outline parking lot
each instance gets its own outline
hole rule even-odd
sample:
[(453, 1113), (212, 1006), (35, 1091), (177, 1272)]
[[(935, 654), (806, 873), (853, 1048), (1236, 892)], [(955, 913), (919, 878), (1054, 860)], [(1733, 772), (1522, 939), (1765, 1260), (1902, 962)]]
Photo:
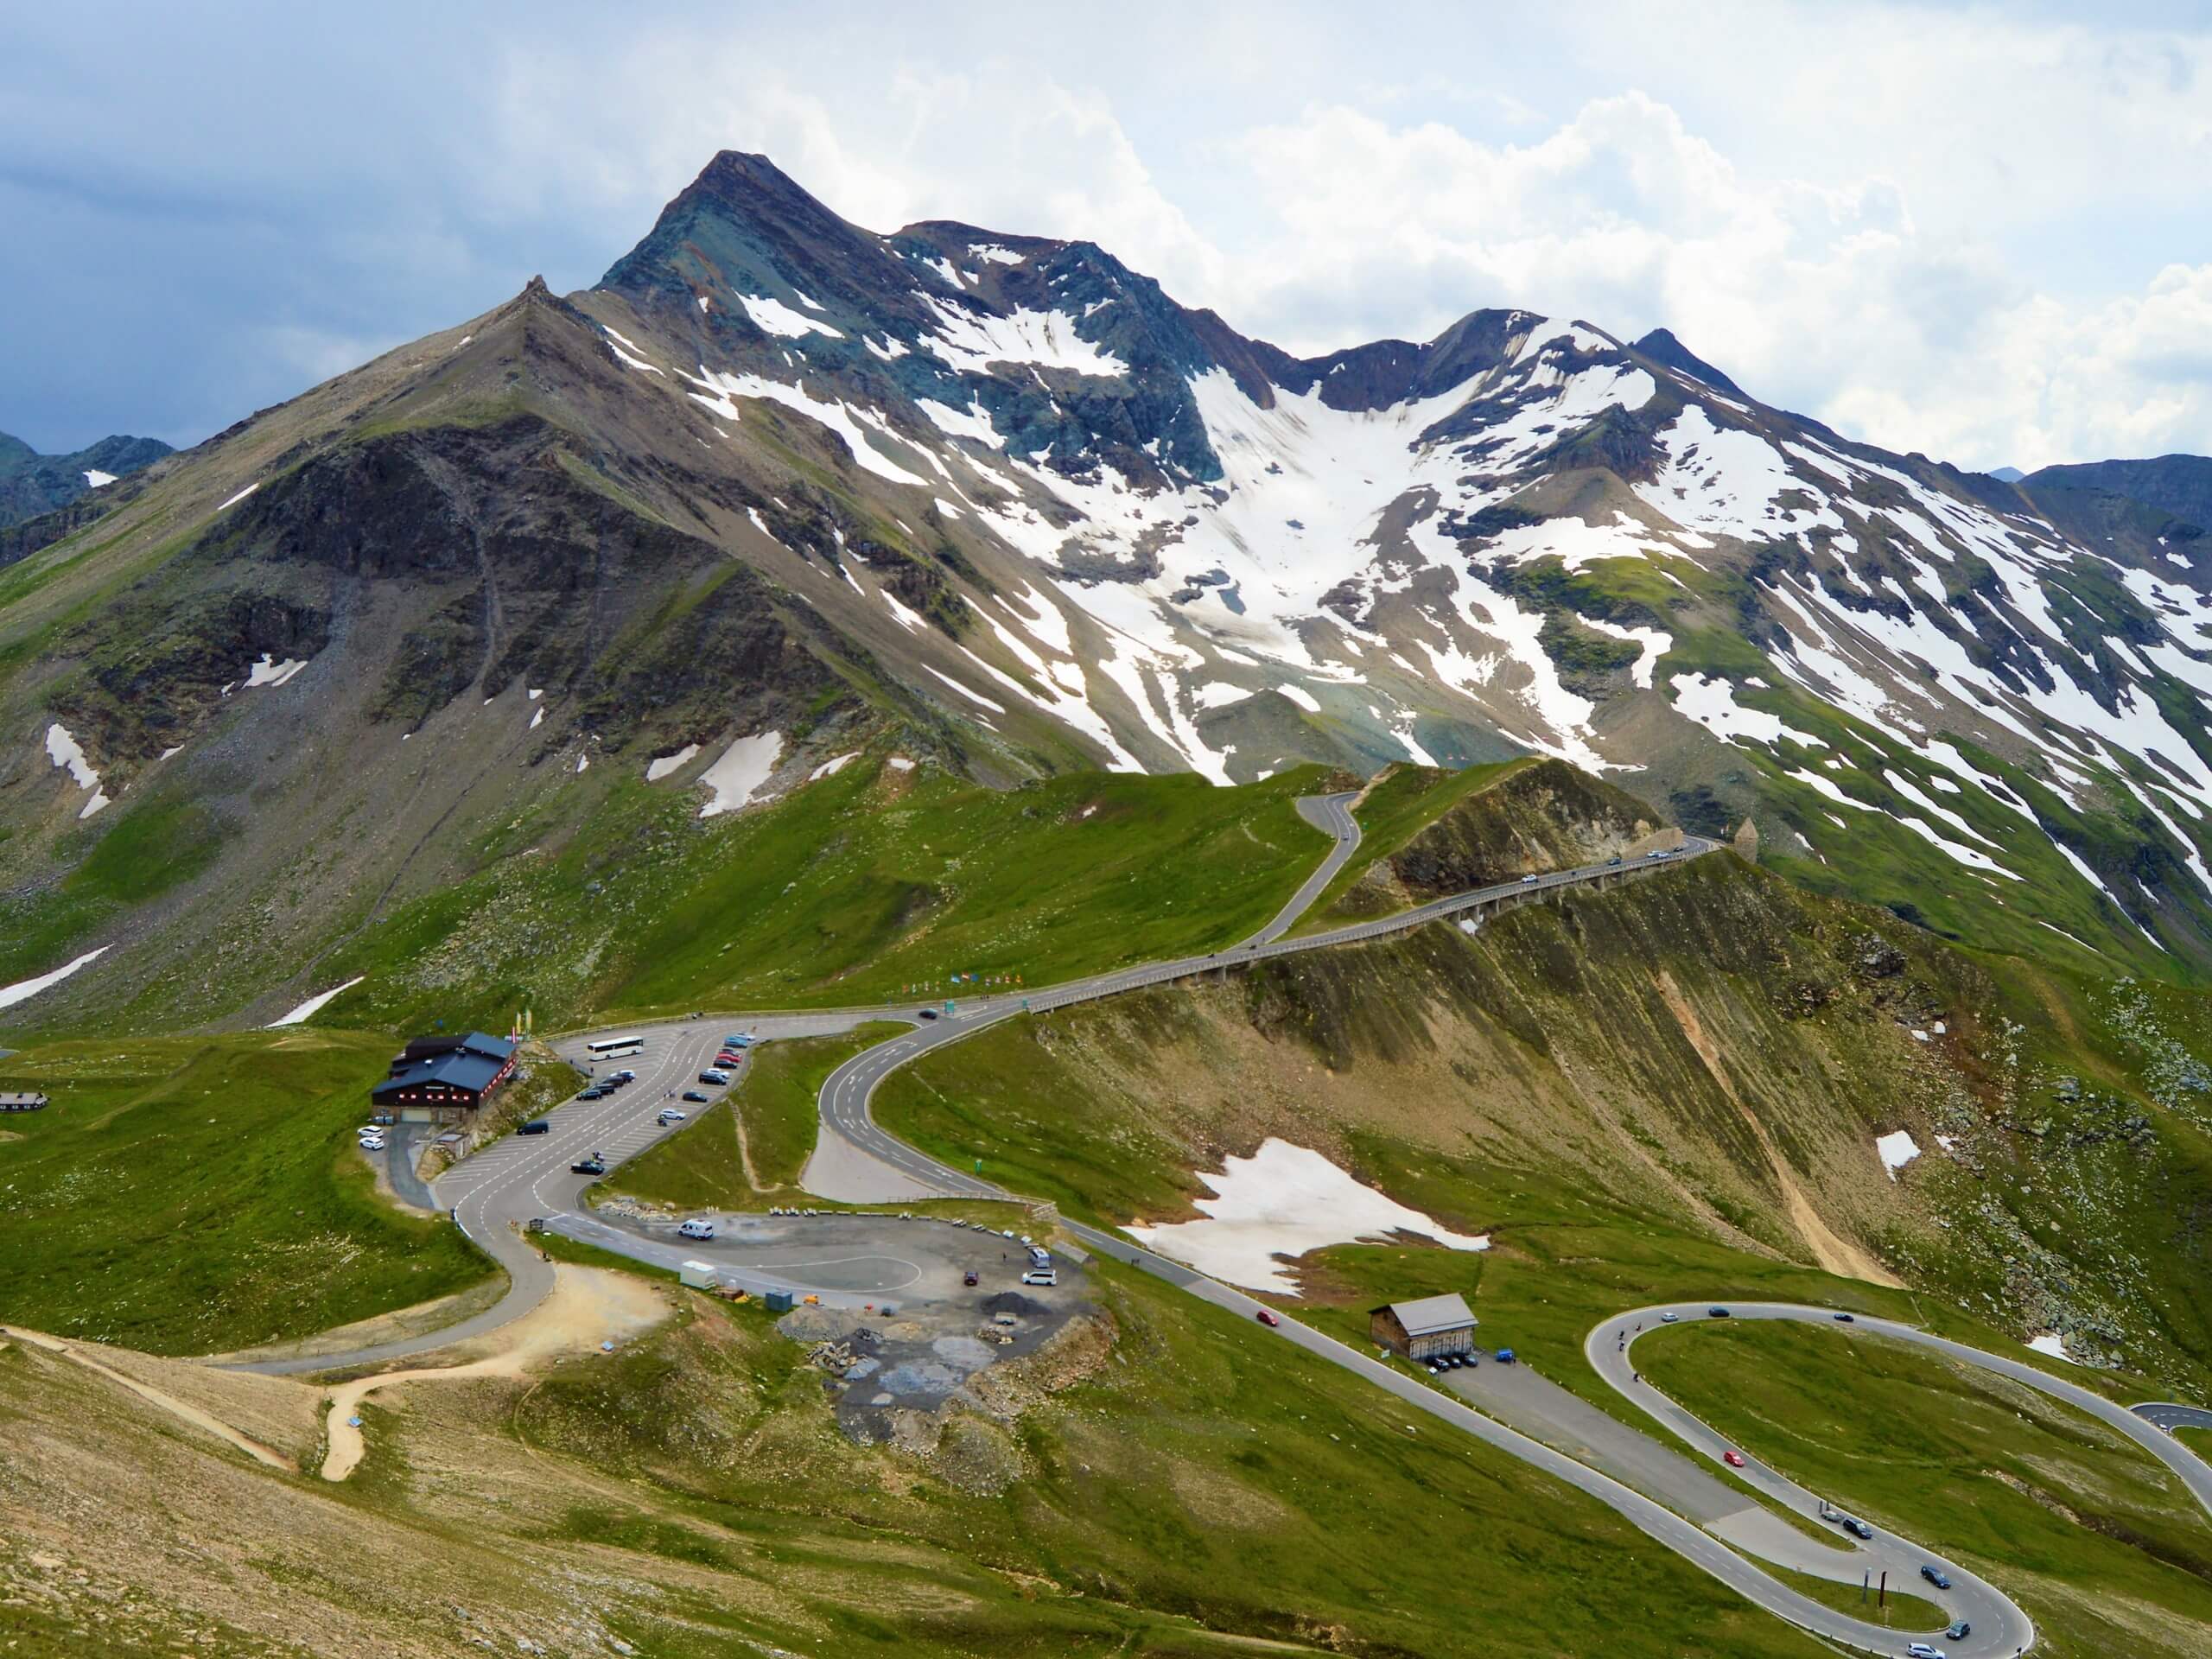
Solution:
[[(812, 1216), (700, 1212), (660, 1217), (607, 1212), (549, 1217), (553, 1230), (673, 1269), (692, 1262), (711, 1266), (719, 1282), (759, 1295), (781, 1290), (797, 1303), (778, 1328), (818, 1356), (842, 1426), (858, 1440), (886, 1439), (893, 1411), (938, 1411), (963, 1395), (969, 1379), (991, 1366), (1031, 1355), (1088, 1306), (1088, 1274), (1082, 1262), (1061, 1249), (1052, 1249), (1056, 1285), (1023, 1284), (1029, 1251), (1020, 1239), (925, 1215), (823, 1211)], [(683, 1237), (677, 1227), (692, 1213), (715, 1223), (715, 1238)]]

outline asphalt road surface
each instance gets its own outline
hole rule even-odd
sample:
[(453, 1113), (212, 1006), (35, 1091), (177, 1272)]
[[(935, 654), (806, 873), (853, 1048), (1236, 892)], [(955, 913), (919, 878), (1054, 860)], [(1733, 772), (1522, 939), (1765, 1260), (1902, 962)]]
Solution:
[(2170, 1402), (2141, 1403), (2131, 1408), (2135, 1414), (2161, 1429), (2170, 1431), (2178, 1427), (2212, 1431), (2212, 1411), (2201, 1407)]
[(1332, 795), (1300, 798), (1294, 804), (1301, 818), (1333, 839), (1332, 849), (1273, 919), (1245, 944), (1268, 944), (1280, 938), (1319, 898), (1359, 845), (1361, 832), (1349, 809), (1358, 791), (1347, 791)]
[[(1718, 1534), (1794, 1569), (1855, 1586), (1866, 1573), (1887, 1576), (1890, 1587), (1936, 1602), (1950, 1619), (1967, 1619), (1972, 1634), (1956, 1641), (1929, 1636), (1953, 1659), (2004, 1659), (2036, 1641), (2035, 1625), (2024, 1611), (1993, 1585), (1933, 1550), (1875, 1527), (1872, 1539), (1861, 1541), (1821, 1516), (1822, 1496), (1808, 1491), (1762, 1462), (1750, 1448), (1738, 1447), (1648, 1383), (1636, 1380), (1632, 1355), (1636, 1342), (1660, 1330), (1713, 1324), (1707, 1303), (1684, 1303), (1643, 1307), (1605, 1321), (1586, 1338), (1585, 1355), (1603, 1379), (1668, 1429), (1720, 1477), (1764, 1496), (1771, 1504), (1834, 1530), (1836, 1548), (1825, 1549), (1761, 1509), (1756, 1533), (1738, 1537), (1726, 1520), (1713, 1526)], [(1730, 1319), (1800, 1321), (1839, 1333), (1839, 1338), (1874, 1334), (1933, 1343), (1924, 1332), (1874, 1318), (1839, 1324), (1832, 1310), (1796, 1305), (1731, 1303)], [(1995, 1370), (2015, 1363), (1961, 1344), (1942, 1344), (1952, 1356)], [(1769, 1535), (1800, 1541), (1796, 1556), (1760, 1547)], [(1920, 1575), (1931, 1564), (1951, 1580), (1950, 1590), (1940, 1590)], [(1828, 1494), (1828, 1501), (1847, 1514), (1852, 1513), (1848, 1493)], [(1731, 1469), (1722, 1459), (1732, 1447), (1746, 1459), (1743, 1469)], [(2031, 1367), (2018, 1365), (2016, 1370), (2050, 1382)], [(1878, 1413), (1878, 1402), (1869, 1402), (1870, 1415)]]

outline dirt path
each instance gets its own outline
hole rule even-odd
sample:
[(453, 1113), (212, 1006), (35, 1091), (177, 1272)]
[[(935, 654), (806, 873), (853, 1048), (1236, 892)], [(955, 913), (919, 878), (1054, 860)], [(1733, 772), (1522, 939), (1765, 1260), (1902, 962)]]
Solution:
[(1894, 1288), (1903, 1288), (1903, 1281), (1859, 1246), (1836, 1234), (1815, 1208), (1761, 1119), (1739, 1096), (1714, 1046), (1671, 974), (1662, 969), (1657, 976), (1658, 988), (1682, 1032), (1713, 1077), (1737, 1109), (1758, 1144), (1777, 1185), (1791, 1224), (1821, 1268), (1830, 1273)]
[(728, 1107), (741, 1158), (741, 1163), (748, 1187), (757, 1195), (785, 1190), (783, 1183), (762, 1185), (750, 1155), (748, 1141), (737, 1102), (734, 1098), (728, 1102)]
[(115, 1382), (175, 1417), (219, 1439), (268, 1466), (289, 1473), (297, 1472), (296, 1465), (280, 1452), (249, 1437), (203, 1410), (103, 1363), (67, 1341), (12, 1326), (0, 1325), (0, 1333), (67, 1358)]
[(380, 1373), (338, 1385), (330, 1392), (327, 1433), (327, 1448), (320, 1474), (325, 1481), (343, 1482), (356, 1470), (365, 1452), (365, 1437), (358, 1422), (359, 1407), (369, 1394), (409, 1383), (498, 1376), (518, 1379), (537, 1363), (562, 1354), (591, 1351), (604, 1343), (625, 1341), (658, 1323), (670, 1313), (670, 1304), (658, 1287), (625, 1274), (563, 1264), (556, 1268), (555, 1290), (529, 1314), (472, 1345), (484, 1351), (458, 1364)]

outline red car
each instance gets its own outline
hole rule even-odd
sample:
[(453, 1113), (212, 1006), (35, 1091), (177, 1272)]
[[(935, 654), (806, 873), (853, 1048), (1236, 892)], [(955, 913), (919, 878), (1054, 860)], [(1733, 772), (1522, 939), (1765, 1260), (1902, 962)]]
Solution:
[(1258, 1310), (1255, 1316), (1259, 1322), (1271, 1328), (1281, 1326), (1281, 1319), (1275, 1313), (1269, 1309), (1263, 1307)]
[(1745, 1466), (1746, 1460), (1739, 1452), (1731, 1448), (1724, 1452), (1724, 1460), (1730, 1467), (1741, 1468)]

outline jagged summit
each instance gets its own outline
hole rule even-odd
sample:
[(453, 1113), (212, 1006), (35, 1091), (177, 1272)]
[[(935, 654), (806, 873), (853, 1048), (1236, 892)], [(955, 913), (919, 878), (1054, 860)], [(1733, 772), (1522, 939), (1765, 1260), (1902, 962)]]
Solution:
[(1686, 373), (1715, 389), (1739, 397), (1745, 395), (1732, 378), (1685, 347), (1672, 332), (1663, 327), (1651, 330), (1635, 342), (1636, 349), (1657, 362)]
[(851, 226), (798, 186), (765, 156), (724, 150), (664, 210), (651, 232), (609, 270), (600, 285), (648, 308), (696, 307), (704, 298), (706, 316), (733, 327), (747, 315), (732, 303), (742, 295), (798, 312), (883, 321), (886, 308), (909, 326), (919, 326), (920, 315), (899, 302), (903, 267), (881, 238)]

